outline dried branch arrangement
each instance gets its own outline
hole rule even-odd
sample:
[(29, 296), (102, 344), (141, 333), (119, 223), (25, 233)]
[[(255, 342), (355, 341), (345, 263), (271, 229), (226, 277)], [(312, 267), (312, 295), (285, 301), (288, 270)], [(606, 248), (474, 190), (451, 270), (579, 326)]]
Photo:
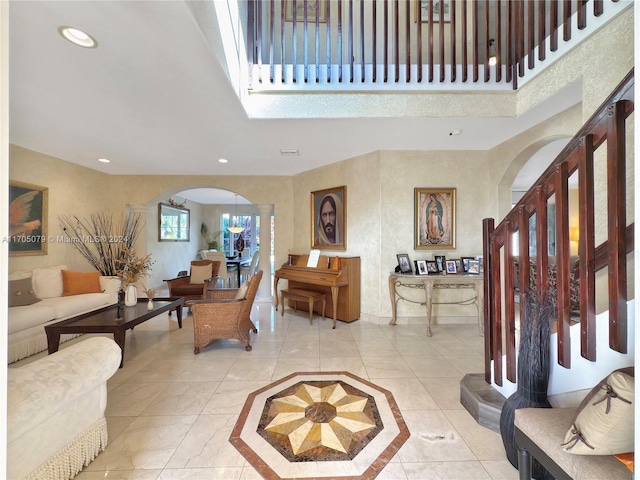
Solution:
[(81, 219), (76, 216), (60, 216), (59, 221), (64, 234), (68, 237), (69, 241), (102, 276), (117, 276), (122, 268), (122, 262), (127, 258), (128, 252), (132, 251), (134, 244), (144, 225), (144, 220), (141, 213), (129, 213), (123, 218), (118, 220), (114, 219), (114, 214), (109, 212), (92, 213), (88, 219)]

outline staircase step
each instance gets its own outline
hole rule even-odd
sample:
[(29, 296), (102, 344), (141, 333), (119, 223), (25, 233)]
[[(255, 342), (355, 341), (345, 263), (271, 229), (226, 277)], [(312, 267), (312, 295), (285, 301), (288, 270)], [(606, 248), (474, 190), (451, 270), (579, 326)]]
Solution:
[(500, 434), (500, 420), (501, 410), (506, 398), (485, 381), (484, 374), (466, 374), (460, 382), (460, 402), (465, 408), (479, 424)]

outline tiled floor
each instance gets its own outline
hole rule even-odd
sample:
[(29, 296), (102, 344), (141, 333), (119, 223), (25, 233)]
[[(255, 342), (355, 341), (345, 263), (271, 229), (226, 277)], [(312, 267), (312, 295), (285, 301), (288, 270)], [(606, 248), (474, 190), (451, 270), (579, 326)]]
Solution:
[(459, 402), (459, 382), (464, 374), (482, 372), (483, 338), (478, 336), (476, 325), (436, 325), (431, 338), (427, 337), (425, 327), (420, 325), (381, 326), (359, 320), (350, 324), (339, 322), (335, 331), (331, 329), (331, 321), (316, 318), (310, 327), (307, 313), (287, 309), (283, 318), (270, 304), (256, 304), (252, 316), (260, 333), (251, 335), (252, 351), (248, 352), (236, 341), (217, 341), (194, 356), (191, 316), (185, 316), (183, 330), (165, 315), (150, 320), (127, 332), (124, 368), (120, 369), (108, 383), (108, 403), (106, 413), (109, 431), (109, 446), (76, 479), (81, 480), (113, 479), (160, 480), (256, 479), (261, 477), (229, 442), (229, 437), (248, 394), (292, 372), (348, 371), (391, 391), (412, 435), (376, 479), (450, 479), (454, 480), (517, 479), (517, 472), (506, 459), (499, 435), (477, 424)]

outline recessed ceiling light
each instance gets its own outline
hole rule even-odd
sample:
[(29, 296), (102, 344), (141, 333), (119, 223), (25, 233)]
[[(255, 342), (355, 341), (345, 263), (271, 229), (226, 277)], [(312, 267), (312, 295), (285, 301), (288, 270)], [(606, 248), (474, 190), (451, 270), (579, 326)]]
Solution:
[(102, 163), (110, 163), (110, 160), (105, 158), (98, 158), (98, 161)]
[(217, 162), (222, 163), (228, 163), (228, 160), (223, 158), (221, 158), (217, 160), (219, 161)]
[(463, 130), (461, 129), (455, 129), (449, 132), (450, 137), (451, 136), (461, 135), (459, 134), (461, 134)]
[(299, 150), (297, 149), (281, 149), (280, 152), (282, 156), (298, 156), (299, 154)]
[(97, 41), (92, 37), (86, 33), (78, 29), (72, 27), (66, 26), (60, 26), (57, 31), (66, 39), (76, 45), (87, 48), (97, 48)]

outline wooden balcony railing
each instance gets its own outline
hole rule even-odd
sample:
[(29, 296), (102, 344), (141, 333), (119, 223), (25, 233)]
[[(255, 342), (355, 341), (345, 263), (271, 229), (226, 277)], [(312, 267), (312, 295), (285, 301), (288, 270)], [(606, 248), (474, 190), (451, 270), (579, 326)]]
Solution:
[[(633, 249), (633, 225), (626, 225), (626, 146), (628, 127), (626, 120), (634, 109), (634, 76), (632, 71), (573, 138), (531, 188), (496, 228), (493, 219), (483, 219), (485, 346), (485, 380), (491, 382), (491, 364), (493, 360), (493, 382), (502, 386), (502, 356), (506, 355), (506, 378), (516, 383), (515, 262), (512, 243), (516, 233), (518, 238), (518, 285), (535, 289), (537, 298), (546, 297), (549, 292), (556, 293), (558, 348), (558, 363), (567, 368), (571, 367), (570, 335), (572, 282), (579, 282), (579, 312), (581, 356), (592, 361), (596, 361), (596, 286), (595, 273), (606, 266), (608, 275), (609, 347), (621, 353), (627, 353), (627, 253)], [(569, 177), (578, 172), (578, 218), (579, 222), (578, 273), (573, 279), (570, 270)], [(596, 249), (595, 195), (606, 195), (606, 211), (599, 216), (607, 225), (605, 242)], [(550, 281), (549, 268), (549, 225), (555, 227), (556, 286)], [(606, 170), (606, 192), (596, 192), (596, 157), (605, 163), (597, 171)], [(535, 287), (530, 284), (530, 259), (537, 273)], [(555, 221), (550, 221), (550, 197), (554, 199)], [(530, 238), (530, 225), (535, 218), (535, 238)], [(531, 245), (535, 245), (535, 257), (530, 255)]]
[[(304, 85), (308, 88), (328, 86), (360, 89), (402, 85), (457, 84), (490, 82), (516, 90), (519, 78), (545, 60), (549, 52), (555, 52), (561, 42), (571, 40), (573, 31), (585, 29), (589, 18), (596, 19), (604, 13), (605, 0), (384, 0), (247, 0), (247, 57), (249, 65), (250, 88), (257, 88), (261, 85)], [(618, 0), (607, 0), (607, 5)]]

